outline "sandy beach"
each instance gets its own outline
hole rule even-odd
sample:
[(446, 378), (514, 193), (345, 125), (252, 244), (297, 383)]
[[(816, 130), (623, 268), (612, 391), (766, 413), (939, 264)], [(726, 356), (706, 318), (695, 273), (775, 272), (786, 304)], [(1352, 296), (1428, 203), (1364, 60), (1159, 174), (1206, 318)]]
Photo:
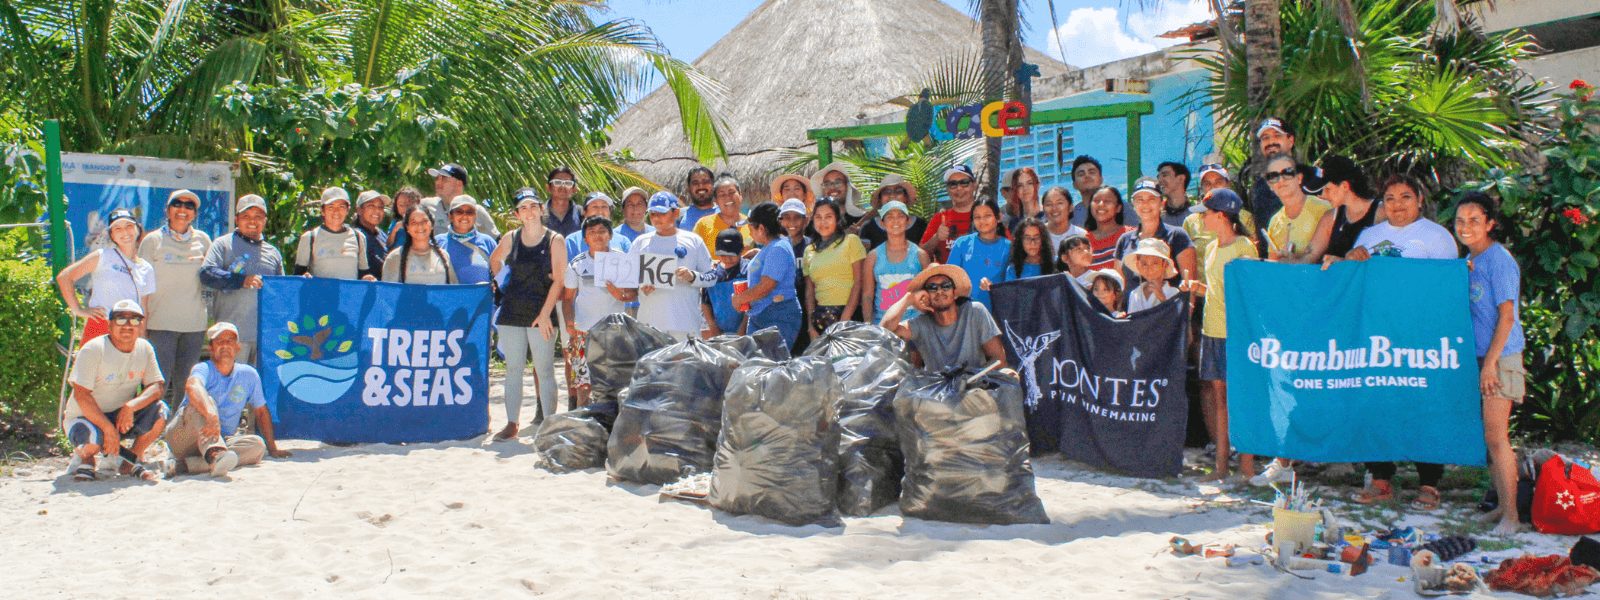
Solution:
[[(1223, 560), (1175, 556), (1166, 549), (1174, 534), (1198, 543), (1236, 543), (1246, 554), (1262, 545), (1270, 520), (1267, 508), (1248, 504), (1232, 488), (1221, 491), (1186, 480), (1154, 481), (1109, 475), (1051, 457), (1035, 461), (1037, 488), (1052, 521), (1050, 525), (972, 526), (903, 518), (893, 505), (867, 518), (845, 518), (843, 528), (795, 527), (657, 497), (658, 486), (609, 483), (603, 470), (556, 475), (537, 467), (529, 430), (516, 442), (491, 443), (485, 437), (449, 443), (334, 447), (294, 439), (283, 443), (295, 456), (237, 470), (228, 482), (195, 475), (151, 484), (123, 477), (76, 484), (64, 473), (65, 458), (22, 464), (0, 483), (0, 557), (6, 558), (5, 597), (429, 597), (488, 596), (707, 598), (1010, 597), (1045, 594), (1090, 598), (1220, 598), (1413, 597), (1408, 570), (1380, 563), (1360, 578), (1315, 574), (1304, 580), (1263, 565), (1226, 566)], [(1522, 548), (1494, 553), (1507, 558), (1525, 551), (1565, 553), (1573, 538), (1529, 534), (1517, 538)], [(1433, 517), (1408, 517), (1403, 521), (1433, 532)], [(503, 422), (496, 379), (491, 424)]]

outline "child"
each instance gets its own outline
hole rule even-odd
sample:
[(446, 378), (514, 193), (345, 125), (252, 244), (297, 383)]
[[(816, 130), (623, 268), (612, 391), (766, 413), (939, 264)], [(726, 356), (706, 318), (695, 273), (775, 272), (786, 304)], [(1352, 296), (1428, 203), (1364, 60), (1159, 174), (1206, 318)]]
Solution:
[(576, 393), (578, 406), (587, 405), (589, 398), (590, 381), (586, 358), (585, 334), (607, 315), (626, 312), (625, 303), (637, 300), (637, 290), (618, 288), (609, 281), (595, 281), (594, 255), (613, 251), (610, 246), (613, 230), (609, 219), (599, 216), (591, 216), (581, 223), (581, 236), (589, 248), (571, 260), (564, 274), (562, 303), (569, 343), (566, 354), (572, 373), (572, 388)]
[(1030, 277), (1055, 274), (1058, 270), (1056, 263), (1045, 256), (1049, 233), (1044, 223), (1033, 217), (1026, 217), (1019, 222), (1014, 233), (1011, 255), (1001, 280), (1010, 281)]
[[(1228, 435), (1226, 364), (1226, 319), (1223, 276), (1226, 264), (1237, 259), (1254, 259), (1258, 253), (1248, 239), (1239, 215), (1243, 207), (1243, 200), (1233, 190), (1218, 188), (1208, 193), (1202, 202), (1206, 210), (1203, 217), (1204, 227), (1217, 236), (1209, 244), (1206, 263), (1201, 267), (1206, 281), (1185, 281), (1180, 290), (1207, 297), (1203, 318), (1199, 377), (1210, 389), (1207, 426), (1216, 444), (1215, 469), (1202, 480), (1217, 481), (1229, 477), (1231, 452)], [(1254, 455), (1244, 454), (1240, 458), (1241, 472), (1254, 473)]]
[(1058, 270), (1066, 273), (1087, 289), (1090, 284), (1090, 267), (1093, 258), (1091, 244), (1088, 238), (1083, 235), (1071, 235), (1061, 241), (1058, 247)]
[(1123, 309), (1123, 295), (1124, 281), (1120, 273), (1114, 268), (1090, 271), (1091, 282), (1090, 291), (1109, 311), (1113, 317), (1121, 318), (1127, 316)]
[(718, 233), (714, 245), (714, 263), (713, 272), (717, 283), (702, 291), (702, 310), (706, 324), (705, 337), (712, 337), (723, 334), (743, 334), (745, 313), (737, 308), (732, 301), (735, 285), (744, 280), (747, 263), (741, 256), (744, 252), (743, 236), (737, 229), (729, 228)]
[(1159, 238), (1145, 238), (1139, 240), (1135, 251), (1124, 257), (1123, 266), (1139, 276), (1141, 283), (1130, 292), (1127, 309), (1130, 314), (1151, 308), (1163, 302), (1179, 292), (1166, 281), (1177, 276), (1175, 265), (1171, 259), (1168, 245)]

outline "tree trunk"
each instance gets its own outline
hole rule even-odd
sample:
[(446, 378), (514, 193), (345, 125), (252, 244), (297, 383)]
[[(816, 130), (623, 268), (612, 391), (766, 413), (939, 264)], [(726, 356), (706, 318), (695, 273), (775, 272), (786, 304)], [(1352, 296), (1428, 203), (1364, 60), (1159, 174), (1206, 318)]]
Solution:
[[(1003, 99), (1006, 95), (1014, 73), (1022, 64), (1022, 46), (1020, 41), (1018, 5), (1016, 0), (981, 0), (979, 6), (979, 22), (982, 44), (980, 67), (984, 75), (984, 100)], [(995, 183), (1000, 177), (1001, 138), (987, 138), (982, 161), (977, 171), (980, 195), (995, 196)]]
[(1260, 115), (1268, 100), (1273, 84), (1278, 80), (1281, 69), (1281, 41), (1280, 0), (1245, 0), (1245, 50), (1247, 70), (1247, 99), (1253, 115)]

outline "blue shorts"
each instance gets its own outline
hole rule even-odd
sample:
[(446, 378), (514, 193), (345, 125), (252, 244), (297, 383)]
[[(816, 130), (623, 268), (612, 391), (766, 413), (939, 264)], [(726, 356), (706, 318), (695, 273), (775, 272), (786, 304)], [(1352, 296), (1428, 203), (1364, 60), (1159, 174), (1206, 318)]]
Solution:
[[(153, 430), (159, 422), (166, 421), (169, 417), (168, 407), (164, 402), (159, 400), (144, 408), (135, 412), (133, 425), (128, 433), (123, 434), (123, 439), (133, 439)], [(85, 417), (76, 417), (67, 425), (67, 437), (71, 445), (75, 447), (91, 443), (98, 446), (104, 443), (102, 430)], [(106, 415), (114, 424), (116, 419), (115, 412)]]
[(1226, 381), (1226, 338), (1219, 338), (1201, 335), (1198, 377), (1204, 381)]

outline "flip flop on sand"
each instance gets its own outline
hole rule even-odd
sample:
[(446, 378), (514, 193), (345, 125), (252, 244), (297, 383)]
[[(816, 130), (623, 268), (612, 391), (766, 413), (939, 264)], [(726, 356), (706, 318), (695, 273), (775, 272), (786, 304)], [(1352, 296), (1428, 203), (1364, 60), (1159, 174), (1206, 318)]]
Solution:
[(1390, 502), (1394, 500), (1392, 484), (1387, 482), (1375, 481), (1366, 488), (1357, 493), (1352, 499), (1356, 503), (1367, 505), (1383, 502)]
[(73, 474), (74, 481), (85, 482), (96, 480), (97, 475), (94, 467), (89, 465), (82, 465), (77, 467)]
[(1432, 486), (1425, 485), (1420, 487), (1418, 496), (1410, 504), (1412, 509), (1420, 511), (1431, 511), (1436, 510), (1440, 507), (1441, 501), (1441, 496), (1439, 490)]

